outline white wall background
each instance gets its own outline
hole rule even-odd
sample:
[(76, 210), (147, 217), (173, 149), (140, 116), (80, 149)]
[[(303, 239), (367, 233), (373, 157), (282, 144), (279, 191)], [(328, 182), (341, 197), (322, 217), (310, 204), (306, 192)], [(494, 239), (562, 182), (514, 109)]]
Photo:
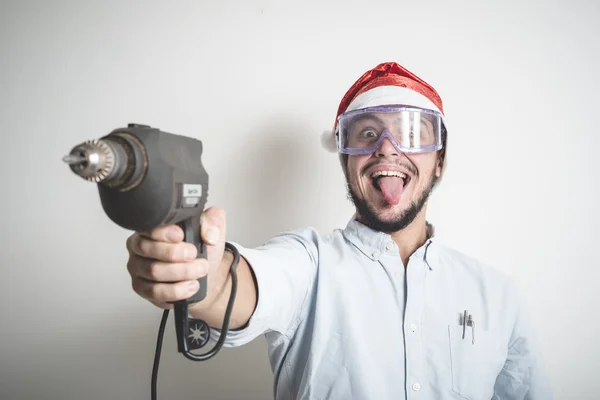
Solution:
[[(205, 148), (203, 160), (211, 178), (209, 204), (227, 209), (229, 239), (255, 246), (283, 230), (312, 225), (325, 233), (346, 223), (353, 210), (347, 199), (336, 157), (320, 148), (320, 133), (331, 126), (341, 96), (360, 74), (382, 61), (397, 60), (433, 84), (443, 96), (451, 129), (450, 164), (445, 180), (431, 201), (429, 216), (444, 242), (512, 274), (521, 283), (557, 399), (595, 399), (599, 397), (600, 314), (597, 310), (599, 271), (597, 226), (600, 222), (597, 165), (593, 158), (600, 145), (598, 126), (600, 52), (599, 3), (591, 0), (566, 2), (504, 1), (487, 2), (445, 1), (311, 1), (45, 1), (11, 1), (0, 5), (0, 113), (2, 190), (0, 299), (4, 310), (0, 326), (0, 399), (149, 399), (150, 376), (160, 311), (133, 293), (126, 267), (125, 240), (130, 233), (112, 224), (102, 212), (95, 187), (74, 176), (60, 159), (73, 145), (134, 121), (203, 140)], [(159, 378), (160, 399), (271, 399), (271, 374), (262, 338), (241, 349), (227, 349), (208, 363), (192, 363), (176, 353), (171, 316), (165, 339)]]

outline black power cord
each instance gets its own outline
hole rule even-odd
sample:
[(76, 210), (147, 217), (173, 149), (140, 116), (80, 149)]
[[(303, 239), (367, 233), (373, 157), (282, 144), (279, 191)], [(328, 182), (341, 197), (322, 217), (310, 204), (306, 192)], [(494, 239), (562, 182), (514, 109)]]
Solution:
[[(214, 357), (221, 348), (226, 338), (229, 328), (230, 319), (237, 290), (237, 268), (240, 256), (239, 252), (235, 246), (229, 243), (225, 243), (225, 250), (229, 251), (234, 255), (234, 259), (231, 265), (230, 270), (232, 281), (231, 294), (227, 306), (221, 332), (219, 339), (213, 348), (208, 352), (200, 355), (191, 353), (188, 349), (188, 341), (186, 337), (181, 338), (184, 345), (183, 355), (187, 358), (194, 361), (204, 361)], [(163, 313), (159, 329), (155, 355), (152, 374), (151, 391), (151, 400), (157, 400), (157, 383), (159, 363), (164, 333), (169, 313), (169, 309), (165, 309)], [(181, 322), (186, 328), (181, 331), (184, 335), (187, 333), (188, 317), (188, 304), (184, 302), (175, 304), (176, 324), (179, 318), (183, 318)], [(208, 336), (210, 331), (207, 331)]]

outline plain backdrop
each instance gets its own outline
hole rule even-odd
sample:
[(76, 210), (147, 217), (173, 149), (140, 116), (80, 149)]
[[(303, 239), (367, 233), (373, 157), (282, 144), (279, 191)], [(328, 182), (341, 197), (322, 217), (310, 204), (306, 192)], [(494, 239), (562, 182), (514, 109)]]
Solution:
[[(597, 399), (600, 392), (600, 313), (597, 309), (599, 272), (597, 226), (600, 221), (597, 168), (600, 49), (600, 7), (597, 1), (304, 1), (11, 1), (0, 5), (0, 113), (2, 190), (0, 298), (4, 314), (0, 326), (0, 399), (149, 399), (151, 370), (161, 311), (133, 293), (126, 267), (125, 239), (131, 234), (110, 222), (101, 208), (96, 187), (73, 175), (61, 159), (74, 145), (135, 121), (199, 139), (205, 144), (202, 160), (210, 176), (209, 205), (227, 210), (229, 239), (252, 247), (283, 231), (312, 225), (324, 234), (347, 223), (353, 212), (336, 155), (321, 149), (321, 131), (331, 128), (340, 98), (359, 75), (383, 61), (398, 61), (438, 88), (444, 100), (450, 135), (448, 172), (430, 202), (428, 217), (442, 241), (515, 277), (522, 290), (557, 399)], [(272, 378), (263, 337), (239, 349), (226, 349), (207, 363), (194, 363), (177, 354), (172, 315), (167, 325), (158, 384), (160, 399), (272, 399)]]

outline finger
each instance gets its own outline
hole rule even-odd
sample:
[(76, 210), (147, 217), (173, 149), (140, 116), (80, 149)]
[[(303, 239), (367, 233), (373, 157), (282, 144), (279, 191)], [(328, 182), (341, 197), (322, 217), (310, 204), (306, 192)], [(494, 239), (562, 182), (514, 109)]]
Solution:
[(139, 232), (140, 236), (156, 241), (171, 243), (176, 243), (181, 241), (184, 239), (184, 235), (183, 231), (179, 226), (175, 225), (168, 225), (164, 226), (158, 227), (149, 231)]
[(222, 239), (224, 240), (225, 234), (225, 214), (224, 210), (213, 207), (205, 210), (201, 215), (201, 237), (206, 244), (215, 245)]
[(192, 280), (173, 283), (156, 283), (140, 278), (132, 279), (132, 287), (135, 292), (142, 297), (157, 305), (186, 299), (194, 295), (199, 289), (199, 284), (197, 280)]
[(226, 237), (226, 216), (224, 210), (217, 208), (208, 208), (201, 216), (201, 236), (207, 247), (207, 258), (209, 263), (220, 262), (222, 258)]
[(176, 263), (194, 260), (197, 256), (197, 248), (193, 244), (184, 242), (176, 243), (166, 243), (153, 240), (141, 235), (138, 235), (133, 238), (130, 247), (133, 254), (146, 258), (162, 261)]
[(185, 263), (169, 263), (148, 259), (140, 259), (133, 272), (133, 275), (150, 281), (161, 282), (176, 282), (190, 280), (196, 280), (206, 275), (208, 271), (208, 262), (204, 259), (196, 259), (193, 261)]
[(136, 242), (138, 239), (139, 234), (136, 232), (129, 236), (126, 241), (126, 247), (130, 255), (135, 254), (133, 250), (135, 245), (136, 245)]

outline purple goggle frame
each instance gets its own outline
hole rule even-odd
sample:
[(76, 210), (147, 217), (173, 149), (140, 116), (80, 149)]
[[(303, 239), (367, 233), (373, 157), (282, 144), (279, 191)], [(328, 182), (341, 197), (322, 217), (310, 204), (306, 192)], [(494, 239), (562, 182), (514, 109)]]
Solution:
[[(337, 132), (338, 151), (344, 154), (353, 155), (363, 155), (370, 154), (377, 150), (381, 145), (384, 139), (387, 137), (398, 151), (404, 153), (422, 153), (440, 150), (443, 146), (442, 140), (443, 118), (439, 112), (431, 110), (414, 107), (400, 106), (376, 106), (362, 109), (350, 111), (339, 116)], [(351, 120), (362, 114), (391, 113), (397, 113), (404, 112), (426, 114), (428, 119), (436, 121), (434, 125), (434, 143), (432, 144), (413, 147), (402, 146), (387, 129), (383, 129), (376, 142), (367, 147), (349, 147), (347, 144), (347, 129), (345, 129), (346, 122)]]

